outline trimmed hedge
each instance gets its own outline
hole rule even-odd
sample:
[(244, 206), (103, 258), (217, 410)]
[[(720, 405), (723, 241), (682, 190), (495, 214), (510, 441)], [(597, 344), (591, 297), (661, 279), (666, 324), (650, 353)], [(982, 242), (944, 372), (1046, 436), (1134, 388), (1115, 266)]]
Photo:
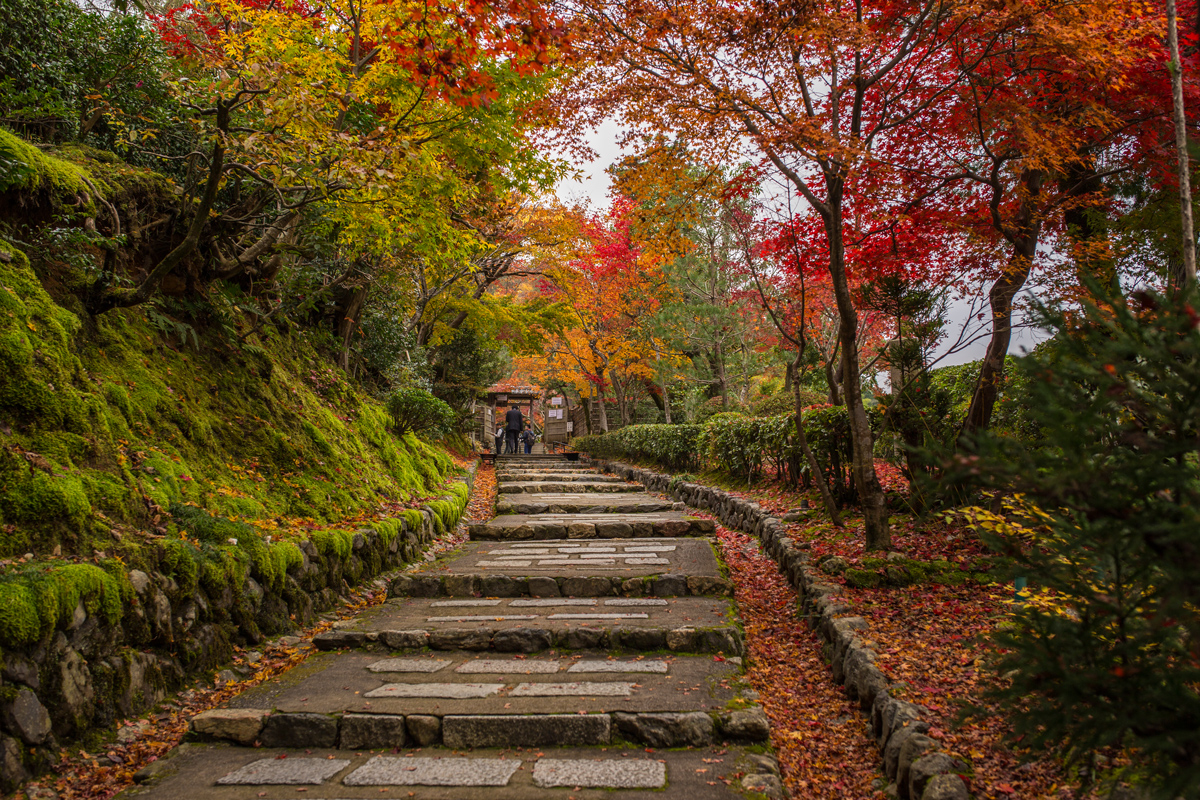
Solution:
[[(765, 466), (770, 466), (789, 485), (810, 484), (811, 476), (797, 439), (794, 415), (790, 413), (767, 417), (749, 417), (736, 413), (720, 413), (702, 425), (633, 425), (601, 435), (577, 437), (572, 443), (576, 449), (604, 459), (629, 459), (656, 464), (677, 471), (714, 469), (751, 481), (761, 477)], [(818, 405), (805, 409), (806, 434), (810, 445), (835, 492), (847, 497), (852, 492), (849, 418), (845, 407)], [(879, 414), (869, 411), (873, 429), (879, 425)]]
[(674, 470), (687, 470), (700, 465), (700, 449), (698, 442), (705, 426), (690, 424), (670, 425), (660, 424), (628, 426), (605, 434), (577, 437), (572, 442), (574, 448), (600, 458), (610, 458), (621, 457), (649, 461)]

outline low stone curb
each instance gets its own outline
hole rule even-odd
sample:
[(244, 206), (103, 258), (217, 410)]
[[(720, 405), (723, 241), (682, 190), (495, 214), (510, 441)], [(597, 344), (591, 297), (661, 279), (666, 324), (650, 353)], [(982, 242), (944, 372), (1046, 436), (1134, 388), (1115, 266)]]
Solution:
[(457, 650), (531, 653), (552, 648), (567, 650), (585, 650), (592, 649), (640, 652), (668, 651), (682, 653), (744, 655), (744, 640), (741, 630), (732, 625), (717, 627), (686, 627), (680, 628), (617, 626), (610, 628), (577, 627), (549, 629), (523, 627), (506, 629), (472, 628), (425, 630), (373, 631), (333, 630), (318, 635), (312, 640), (317, 649), (372, 648), (398, 650), (425, 648), (444, 651)]
[[(626, 521), (600, 522), (540, 522), (521, 525), (492, 525), (488, 523), (471, 524), (468, 529), (470, 538), (477, 541), (521, 541), (559, 539), (592, 539), (660, 537), (681, 537), (711, 534), (715, 529), (711, 520), (687, 519), (676, 519), (653, 521), (639, 521), (635, 519)], [(493, 519), (503, 522), (505, 517), (501, 516)]]
[(968, 800), (968, 787), (961, 777), (968, 765), (940, 751), (938, 743), (926, 735), (930, 727), (921, 706), (892, 698), (891, 684), (875, 664), (875, 651), (856, 634), (868, 625), (862, 617), (847, 616), (853, 610), (841, 593), (842, 589), (809, 563), (809, 556), (796, 541), (786, 535), (783, 523), (755, 504), (723, 490), (700, 484), (680, 481), (674, 477), (618, 462), (596, 461), (597, 466), (604, 471), (644, 484), (647, 490), (661, 492), (692, 507), (712, 512), (726, 527), (739, 529), (758, 537), (800, 597), (800, 608), (821, 638), (836, 681), (845, 687), (848, 696), (870, 715), (871, 728), (881, 751), (884, 771), (901, 800)]
[(685, 510), (685, 505), (681, 503), (661, 501), (622, 504), (614, 500), (612, 504), (597, 503), (593, 501), (567, 502), (528, 502), (520, 498), (515, 499), (502, 499), (497, 502), (495, 510), (497, 515), (510, 514), (526, 515), (545, 514), (638, 514)]
[(618, 739), (655, 748), (698, 747), (719, 743), (758, 744), (769, 740), (769, 722), (761, 706), (751, 706), (740, 710), (707, 712), (492, 715), (429, 715), (277, 713), (253, 709), (216, 709), (199, 714), (191, 721), (191, 732), (197, 739), (229, 741), (246, 747), (258, 743), (266, 747), (305, 748), (380, 749), (410, 746), (423, 747), (442, 745), (453, 748), (487, 747), (606, 746)]
[(442, 597), (477, 597), (500, 598), (525, 597), (626, 597), (731, 596), (733, 587), (729, 580), (717, 577), (701, 576), (666, 575), (626, 578), (607, 576), (584, 577), (511, 577), (502, 575), (465, 573), (449, 575), (401, 575), (390, 581), (388, 598), (407, 597), (425, 598)]
[(576, 481), (578, 482), (539, 482), (517, 483), (503, 483), (498, 486), (498, 495), (515, 494), (524, 494), (569, 493), (581, 491), (579, 483), (585, 483), (587, 493), (602, 493), (611, 494), (634, 493), (642, 491), (642, 487), (619, 483)]

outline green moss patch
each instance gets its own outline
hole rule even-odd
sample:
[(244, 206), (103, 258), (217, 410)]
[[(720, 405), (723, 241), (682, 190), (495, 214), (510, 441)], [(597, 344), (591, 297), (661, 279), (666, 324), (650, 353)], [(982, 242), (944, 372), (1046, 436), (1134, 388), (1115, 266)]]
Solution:
[(70, 564), (50, 567), (35, 566), (0, 576), (0, 645), (7, 647), (20, 647), (34, 644), (59, 626), (69, 623), (80, 603), (88, 613), (99, 613), (112, 625), (121, 618), (124, 603), (132, 596), (132, 588), (119, 564), (108, 569), (92, 564)]

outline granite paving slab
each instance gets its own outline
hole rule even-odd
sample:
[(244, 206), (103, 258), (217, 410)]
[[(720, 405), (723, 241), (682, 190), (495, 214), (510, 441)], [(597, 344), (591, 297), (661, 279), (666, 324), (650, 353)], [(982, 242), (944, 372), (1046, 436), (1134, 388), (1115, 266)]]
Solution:
[(605, 493), (583, 492), (579, 493), (561, 492), (544, 494), (521, 494), (503, 495), (498, 498), (495, 509), (497, 514), (541, 514), (545, 513), (560, 514), (641, 514), (668, 511), (686, 511), (686, 505), (640, 493)]
[[(296, 751), (242, 748), (217, 744), (186, 744), (162, 761), (160, 778), (127, 789), (118, 797), (151, 800), (278, 800), (301, 797), (313, 800), (362, 800), (393, 796), (406, 797), (411, 790), (419, 800), (565, 800), (568, 796), (583, 800), (732, 800), (740, 797), (737, 776), (751, 771), (750, 755), (740, 748), (720, 746), (646, 753), (643, 746), (611, 746), (603, 750), (570, 746), (532, 752), (492, 748), (471, 750), (467, 760), (503, 760), (516, 766), (503, 786), (429, 785), (413, 784), (411, 789), (381, 793), (379, 789), (403, 784), (349, 785), (336, 776), (322, 785), (309, 785), (304, 793), (298, 795), (294, 786), (217, 785), (219, 778), (252, 762), (287, 755), (280, 763), (285, 764), (297, 757)], [(374, 753), (315, 749), (308, 758), (325, 761), (330, 756), (351, 761), (340, 775), (349, 775), (381, 757)], [(462, 755), (437, 746), (386, 757), (399, 760), (438, 759), (444, 762)], [(663, 766), (666, 780), (662, 788), (633, 786), (634, 779), (645, 770), (648, 784), (653, 768), (642, 763)], [(550, 785), (555, 775), (564, 776), (570, 772), (597, 782), (595, 787), (580, 783)], [(602, 785), (599, 779), (611, 770), (610, 780), (614, 785)], [(473, 771), (464, 766), (455, 769), (461, 776)], [(548, 785), (540, 785), (534, 777), (539, 775)]]
[(657, 512), (637, 515), (619, 514), (540, 514), (532, 515), (504, 514), (482, 523), (468, 525), (469, 537), (474, 540), (539, 540), (563, 538), (582, 539), (699, 536), (715, 532), (715, 522), (690, 516), (683, 512)]
[(564, 759), (542, 758), (536, 762), (533, 772), (533, 780), (536, 786), (547, 788), (564, 786), (571, 787), (641, 789), (661, 788), (666, 782), (667, 770), (664, 762), (648, 758), (626, 759)]
[[(453, 668), (435, 673), (388, 674), (371, 671), (370, 666), (380, 660), (376, 654), (357, 651), (318, 654), (280, 677), (252, 687), (229, 701), (231, 707), (264, 709), (276, 714), (321, 714), (364, 713), (386, 715), (537, 715), (624, 712), (643, 713), (717, 711), (737, 697), (741, 664), (735, 660), (716, 661), (708, 656), (680, 656), (658, 659), (668, 664), (668, 671), (636, 673), (597, 672), (585, 675), (569, 672), (573, 663), (603, 660), (599, 658), (561, 659), (564, 669), (551, 673), (488, 675), (489, 681), (479, 682), (478, 673), (459, 673)], [(460, 652), (451, 657), (455, 667), (475, 660), (470, 653)]]
[(443, 659), (421, 658), (392, 658), (376, 662), (368, 667), (372, 672), (401, 673), (415, 672), (424, 673), (438, 672), (448, 666), (451, 662)]
[[(515, 767), (506, 784), (498, 786), (411, 784), (420, 800), (564, 800), (569, 795), (580, 800), (647, 800), (647, 789), (655, 800), (728, 800), (741, 797), (736, 776), (752, 768), (751, 757), (739, 748), (707, 747), (686, 751), (658, 751), (648, 754), (642, 748), (613, 746), (603, 751), (577, 747), (546, 750), (540, 759), (527, 752), (496, 749), (475, 750), (464, 760), (511, 762)], [(290, 761), (295, 752), (191, 744), (181, 747), (162, 763), (162, 777), (124, 791), (119, 797), (153, 800), (250, 800), (306, 797), (315, 800), (360, 800), (392, 796), (379, 789), (402, 784), (349, 785), (336, 778), (321, 785), (310, 785), (301, 796), (289, 787), (217, 785), (218, 777), (264, 756), (271, 758), (287, 752)], [(348, 756), (352, 764), (343, 772), (348, 775), (382, 757), (373, 754), (315, 750), (312, 757), (324, 759), (329, 755)], [(462, 756), (441, 748), (427, 748), (418, 753), (383, 757), (411, 761), (418, 758), (448, 760)], [(552, 784), (555, 777), (571, 774), (590, 782)], [(647, 787), (657, 767), (663, 767), (665, 783)], [(474, 770), (465, 766), (454, 768), (458, 775), (470, 775)], [(415, 764), (405, 764), (402, 772), (416, 773)], [(610, 784), (600, 782), (607, 775)], [(407, 790), (397, 794), (406, 798)]]
[(558, 673), (565, 664), (559, 660), (522, 659), (508, 658), (506, 659), (474, 659), (465, 661), (455, 668), (455, 672), (461, 674), (496, 674), (509, 675), (532, 674), (549, 674)]
[(286, 760), (275, 758), (265, 758), (250, 763), (220, 778), (216, 783), (224, 785), (314, 785), (324, 783), (351, 763), (348, 759), (293, 758)]
[(589, 469), (575, 468), (570, 468), (557, 471), (541, 470), (515, 470), (497, 471), (496, 478), (498, 482), (537, 482), (544, 479), (561, 482), (589, 481), (593, 482), (624, 483), (624, 479), (618, 476), (599, 473)]
[(441, 758), (377, 756), (347, 775), (343, 781), (346, 786), (452, 786), (457, 787), (506, 786), (512, 776), (521, 766), (520, 759), (495, 759), (456, 757), (445, 757)]

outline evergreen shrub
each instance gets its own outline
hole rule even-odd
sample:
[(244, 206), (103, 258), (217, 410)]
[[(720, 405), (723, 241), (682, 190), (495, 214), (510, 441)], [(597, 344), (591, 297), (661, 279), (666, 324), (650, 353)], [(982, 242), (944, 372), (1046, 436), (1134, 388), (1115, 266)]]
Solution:
[(443, 436), (452, 432), (456, 424), (456, 415), (449, 405), (426, 391), (416, 388), (402, 388), (394, 391), (387, 397), (386, 406), (398, 436), (410, 433), (422, 433), (434, 436)]
[(969, 509), (977, 527), (997, 549), (1014, 556), (1031, 589), (995, 634), (998, 656), (993, 667), (1002, 678), (996, 699), (1015, 712), (1015, 732), (1024, 747), (1062, 747), (1069, 756), (1082, 757), (1105, 747), (1129, 747), (1143, 757), (1133, 765), (1138, 781), (1152, 784), (1161, 798), (1200, 797), (1200, 496), (1200, 315), (1195, 291), (1172, 300), (1144, 292), (1064, 314), (1042, 310), (1055, 343), (1020, 361), (1030, 396), (1027, 411), (1042, 437), (1034, 443), (998, 434), (980, 440), (978, 453), (957, 456), (958, 474), (998, 493), (1003, 514), (988, 508)]

